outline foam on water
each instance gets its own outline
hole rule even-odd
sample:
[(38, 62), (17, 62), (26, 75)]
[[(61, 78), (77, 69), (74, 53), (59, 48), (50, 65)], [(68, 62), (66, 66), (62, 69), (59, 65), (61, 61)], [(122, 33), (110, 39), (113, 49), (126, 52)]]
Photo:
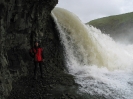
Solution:
[(94, 95), (98, 95), (106, 97), (108, 99), (133, 99), (133, 45), (125, 45), (116, 43), (114, 40), (107, 35), (104, 34), (99, 30), (91, 26), (87, 26), (81, 22), (77, 16), (70, 12), (64, 9), (60, 8), (56, 8), (52, 11), (52, 15), (54, 19), (58, 29), (60, 33), (60, 36), (62, 43), (64, 46), (66, 61), (67, 66), (69, 73), (75, 76), (75, 81), (79, 84), (81, 85), (79, 90), (82, 92), (88, 93)]

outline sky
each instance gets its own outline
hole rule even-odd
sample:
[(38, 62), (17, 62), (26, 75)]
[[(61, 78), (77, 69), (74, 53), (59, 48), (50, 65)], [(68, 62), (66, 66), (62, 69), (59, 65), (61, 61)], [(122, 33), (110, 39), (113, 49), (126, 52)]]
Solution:
[(117, 15), (130, 12), (133, 12), (133, 0), (58, 0), (58, 4), (55, 6), (59, 7), (64, 8), (77, 15), (82, 22), (86, 23), (90, 21), (95, 19), (109, 16), (113, 15)]

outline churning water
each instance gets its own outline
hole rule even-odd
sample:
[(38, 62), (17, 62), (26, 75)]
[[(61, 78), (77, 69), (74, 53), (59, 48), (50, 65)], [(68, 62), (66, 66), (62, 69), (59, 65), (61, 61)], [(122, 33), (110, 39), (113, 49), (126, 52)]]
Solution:
[(75, 76), (75, 80), (80, 86), (79, 90), (84, 93), (88, 93), (92, 95), (97, 95), (106, 97), (108, 99), (133, 99), (133, 45), (125, 45), (116, 43), (109, 35), (104, 35), (106, 34), (101, 33), (101, 31), (91, 26), (83, 24), (77, 16), (70, 12), (64, 9), (60, 8), (56, 8), (52, 11), (52, 15), (54, 19), (58, 29), (60, 33), (61, 43), (63, 44), (64, 48), (64, 52), (66, 60), (67, 70), (68, 68), (69, 73)]

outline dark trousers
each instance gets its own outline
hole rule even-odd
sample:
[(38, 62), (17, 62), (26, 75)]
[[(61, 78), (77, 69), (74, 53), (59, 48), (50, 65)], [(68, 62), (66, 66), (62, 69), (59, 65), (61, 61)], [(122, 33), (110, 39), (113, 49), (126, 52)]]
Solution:
[(34, 77), (37, 77), (37, 68), (39, 64), (40, 69), (41, 77), (43, 76), (42, 65), (43, 62), (41, 61), (37, 62), (39, 61), (34, 61), (35, 68), (34, 69)]

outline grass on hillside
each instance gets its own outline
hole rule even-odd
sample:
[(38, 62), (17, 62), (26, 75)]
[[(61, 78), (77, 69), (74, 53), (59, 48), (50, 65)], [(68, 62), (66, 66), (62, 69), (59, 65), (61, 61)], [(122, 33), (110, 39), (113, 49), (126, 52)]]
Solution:
[(112, 16), (101, 18), (94, 20), (91, 21), (85, 24), (87, 24), (92, 25), (97, 27), (98, 25), (100, 27), (108, 25), (112, 27), (113, 29), (113, 26), (118, 26), (124, 23), (126, 23), (133, 22), (133, 12), (130, 13), (129, 13), (118, 15)]

